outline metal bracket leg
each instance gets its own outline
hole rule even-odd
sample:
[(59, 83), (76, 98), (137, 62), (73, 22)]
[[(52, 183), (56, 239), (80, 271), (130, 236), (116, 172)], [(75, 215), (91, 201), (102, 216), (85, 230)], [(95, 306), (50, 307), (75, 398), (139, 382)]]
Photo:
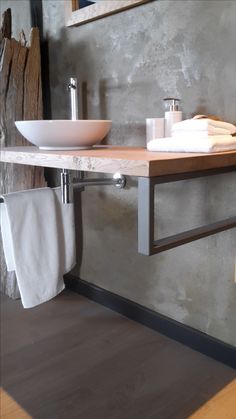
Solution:
[(150, 256), (154, 238), (154, 186), (152, 178), (148, 178), (140, 177), (138, 180), (138, 252)]
[(190, 173), (192, 172), (165, 176), (161, 176), (148, 178), (140, 177), (138, 181), (138, 252), (145, 255), (153, 255), (200, 239), (226, 230), (231, 229), (236, 227), (236, 216), (225, 219), (196, 228), (170, 236), (162, 238), (158, 240), (154, 240), (154, 199), (155, 185), (163, 183), (174, 182), (186, 179), (191, 179), (199, 177), (211, 176), (236, 170), (235, 166), (226, 168), (222, 168), (196, 172)]

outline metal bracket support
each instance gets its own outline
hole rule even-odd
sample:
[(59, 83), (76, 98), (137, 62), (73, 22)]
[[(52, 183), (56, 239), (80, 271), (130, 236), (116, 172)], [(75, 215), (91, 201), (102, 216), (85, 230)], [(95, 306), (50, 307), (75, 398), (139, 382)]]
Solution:
[(87, 179), (82, 177), (82, 172), (79, 172), (79, 179), (73, 180), (71, 182), (69, 172), (66, 168), (61, 173), (61, 185), (62, 199), (62, 203), (67, 204), (73, 202), (73, 188), (79, 188), (83, 189), (84, 187), (91, 186), (112, 185), (119, 189), (125, 188), (126, 184), (126, 177), (116, 172), (112, 178), (95, 178)]
[(154, 209), (155, 185), (163, 183), (174, 182), (182, 180), (190, 179), (214, 175), (235, 171), (236, 171), (236, 166), (231, 166), (231, 167), (178, 174), (153, 177), (140, 177), (138, 180), (138, 252), (142, 254), (150, 256), (182, 245), (199, 239), (205, 237), (236, 227), (236, 216), (232, 217), (213, 223), (177, 234), (163, 238), (158, 240), (154, 240)]

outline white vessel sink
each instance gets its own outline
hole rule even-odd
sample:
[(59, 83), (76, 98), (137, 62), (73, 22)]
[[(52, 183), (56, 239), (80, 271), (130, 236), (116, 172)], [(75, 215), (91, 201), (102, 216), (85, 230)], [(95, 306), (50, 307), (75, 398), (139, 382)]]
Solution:
[(98, 144), (107, 134), (110, 130), (112, 121), (108, 120), (34, 120), (30, 121), (16, 121), (15, 123), (18, 130), (27, 140), (41, 149), (48, 150), (62, 150), (79, 149), (90, 148), (94, 145)]

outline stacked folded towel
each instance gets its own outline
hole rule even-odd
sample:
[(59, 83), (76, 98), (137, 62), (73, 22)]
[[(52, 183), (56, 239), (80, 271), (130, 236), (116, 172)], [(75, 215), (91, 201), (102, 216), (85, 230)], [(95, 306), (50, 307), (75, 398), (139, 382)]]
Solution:
[(169, 152), (189, 152), (202, 153), (219, 152), (236, 150), (236, 137), (229, 135), (222, 135), (220, 136), (209, 136), (206, 138), (193, 138), (187, 137), (178, 139), (173, 137), (168, 137), (155, 139), (148, 142), (147, 147), (148, 151)]
[(147, 149), (150, 151), (185, 152), (216, 152), (236, 150), (236, 137), (232, 136), (236, 133), (236, 126), (227, 122), (207, 118), (197, 119), (193, 118), (179, 122), (173, 125), (172, 130), (172, 137), (154, 139), (147, 144)]
[(195, 134), (204, 137), (210, 135), (232, 135), (236, 133), (236, 127), (232, 124), (227, 122), (214, 120), (208, 118), (198, 119), (192, 118), (194, 119), (188, 119), (174, 124), (172, 130), (172, 136), (185, 134), (189, 135)]

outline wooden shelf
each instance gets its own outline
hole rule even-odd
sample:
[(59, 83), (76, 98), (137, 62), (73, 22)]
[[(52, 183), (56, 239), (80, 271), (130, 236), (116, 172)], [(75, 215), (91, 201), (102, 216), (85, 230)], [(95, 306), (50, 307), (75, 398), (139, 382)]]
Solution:
[(73, 8), (73, 3), (77, 2), (73, 0), (66, 0), (65, 3), (66, 25), (68, 27), (78, 26), (82, 24), (96, 20), (127, 9), (147, 2), (151, 0), (107, 0), (99, 1), (99, 3), (92, 4), (88, 7), (85, 7), (80, 9), (77, 7)]
[(230, 167), (236, 165), (236, 151), (206, 154), (207, 153), (168, 153), (150, 152), (143, 148), (128, 147), (102, 146), (87, 150), (55, 151), (40, 150), (34, 146), (25, 147), (12, 147), (2, 148), (0, 161), (5, 162), (29, 165), (85, 171), (90, 172), (111, 173), (120, 172), (121, 174), (142, 177), (150, 177), (175, 174)]
[(101, 146), (87, 150), (55, 151), (40, 150), (34, 146), (26, 147), (7, 147), (1, 150), (1, 162), (75, 170), (102, 173), (114, 173), (118, 172), (122, 174), (139, 177), (138, 184), (138, 245), (139, 253), (146, 255), (152, 255), (199, 239), (223, 231), (236, 227), (236, 216), (190, 230), (158, 240), (154, 240), (154, 188), (157, 183), (175, 182), (184, 179), (191, 179), (196, 177), (209, 176), (236, 170), (236, 151), (206, 154), (190, 153), (168, 153), (150, 152), (143, 148), (107, 146)]

